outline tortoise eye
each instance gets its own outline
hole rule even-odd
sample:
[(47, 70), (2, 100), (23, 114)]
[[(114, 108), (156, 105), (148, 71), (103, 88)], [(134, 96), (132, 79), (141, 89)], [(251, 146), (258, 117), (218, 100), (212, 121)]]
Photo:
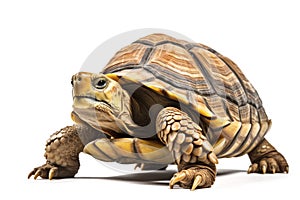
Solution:
[(105, 88), (107, 84), (107, 80), (105, 78), (101, 78), (99, 79), (95, 82), (95, 86), (97, 89), (101, 89)]

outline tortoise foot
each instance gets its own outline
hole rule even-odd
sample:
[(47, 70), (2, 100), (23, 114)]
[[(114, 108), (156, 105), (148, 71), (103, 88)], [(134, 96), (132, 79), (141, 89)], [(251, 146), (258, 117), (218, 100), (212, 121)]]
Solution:
[(258, 160), (250, 165), (248, 171), (248, 173), (259, 173), (263, 174), (268, 173), (288, 173), (289, 169), (289, 167), (285, 159), (280, 153), (276, 151), (277, 152), (272, 152), (273, 155), (267, 155), (259, 160)]
[(51, 135), (47, 142), (45, 150), (46, 150), (44, 155), (47, 160), (45, 165), (40, 166), (35, 168), (29, 173), (28, 178), (32, 177), (33, 175), (35, 180), (39, 177), (46, 179), (61, 178), (73, 177), (77, 172), (79, 168), (79, 153), (83, 150), (83, 145), (78, 135), (77, 130), (75, 126), (67, 126)]
[(179, 184), (181, 187), (189, 189), (194, 190), (197, 188), (205, 188), (209, 187), (214, 183), (215, 177), (216, 176), (213, 170), (206, 166), (194, 166), (196, 167), (191, 167), (187, 169), (182, 170), (174, 174), (173, 178), (170, 180), (170, 184), (169, 185), (172, 190), (175, 184)]
[(165, 170), (168, 166), (167, 164), (163, 164), (149, 163), (137, 163), (134, 168), (135, 169), (141, 168), (139, 169), (143, 170)]
[(29, 174), (28, 176), (28, 180), (31, 176), (34, 176), (34, 179), (38, 179), (36, 178), (40, 177), (44, 179), (48, 179), (50, 180), (54, 178), (67, 178), (74, 177), (78, 170), (77, 168), (69, 167), (56, 166), (52, 164), (48, 163), (45, 164), (39, 167), (34, 168)]
[(276, 150), (265, 138), (262, 143), (258, 145), (255, 149), (250, 152), (249, 155), (250, 158), (252, 163), (248, 169), (248, 173), (259, 173), (263, 174), (268, 173), (288, 173), (289, 169), (288, 163), (287, 162), (283, 155)]

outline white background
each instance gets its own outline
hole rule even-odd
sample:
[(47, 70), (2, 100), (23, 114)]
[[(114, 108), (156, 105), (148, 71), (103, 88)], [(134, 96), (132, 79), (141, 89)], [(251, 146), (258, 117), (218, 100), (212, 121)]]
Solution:
[[(155, 1), (98, 1), (41, 1), (0, 1), (0, 76), (1, 96), (0, 100), (1, 112), (1, 163), (0, 167), (1, 195), (10, 198), (21, 197), (25, 199), (59, 199), (64, 197), (71, 199), (95, 198), (152, 199), (160, 197), (169, 199), (184, 198), (218, 199), (222, 198), (239, 199), (272, 198), (276, 197), (283, 198), (294, 194), (298, 183), (300, 162), (299, 157), (299, 78), (299, 24), (300, 14), (297, 2), (288, 0), (280, 1), (213, 1)], [(285, 155), (290, 165), (290, 173), (286, 175), (247, 175), (245, 171), (250, 163), (247, 157), (220, 160), (218, 167), (220, 171), (213, 188), (191, 192), (183, 189), (169, 190), (167, 177), (171, 175), (170, 170), (163, 174), (154, 173), (149, 175), (127, 175), (106, 167), (87, 155), (81, 155), (81, 168), (75, 179), (70, 179), (50, 181), (46, 180), (27, 180), (27, 174), (32, 168), (44, 163), (43, 153), (45, 141), (50, 134), (64, 126), (72, 124), (70, 114), (72, 102), (70, 81), (71, 75), (77, 72), (91, 52), (104, 41), (120, 33), (139, 28), (157, 28), (170, 29), (211, 47), (235, 61), (240, 67), (259, 92), (269, 116), (273, 121), (273, 126), (266, 138)], [(157, 180), (159, 176), (165, 177), (165, 181), (145, 181), (150, 178)], [(123, 175), (113, 180), (108, 177)], [(145, 180), (139, 182), (135, 178)]]

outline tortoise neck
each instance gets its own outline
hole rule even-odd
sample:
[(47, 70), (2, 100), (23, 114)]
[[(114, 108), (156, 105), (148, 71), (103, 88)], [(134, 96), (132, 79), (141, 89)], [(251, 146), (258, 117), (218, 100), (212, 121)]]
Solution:
[(129, 135), (133, 135), (133, 129), (137, 128), (138, 126), (134, 121), (132, 117), (133, 117), (132, 112), (132, 108), (131, 103), (132, 105), (131, 99), (129, 96), (129, 95), (126, 90), (123, 90), (122, 93), (122, 104), (121, 109), (117, 114), (116, 119), (116, 123), (123, 132), (129, 134)]

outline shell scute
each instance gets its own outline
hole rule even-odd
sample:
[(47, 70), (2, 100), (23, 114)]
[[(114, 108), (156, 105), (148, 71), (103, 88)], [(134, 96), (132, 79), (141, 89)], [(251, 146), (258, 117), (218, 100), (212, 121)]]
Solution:
[(268, 118), (262, 106), (262, 103), (258, 94), (253, 86), (234, 62), (209, 47), (202, 44), (179, 40), (167, 35), (161, 34), (153, 34), (144, 37), (117, 52), (101, 73), (108, 74), (116, 74), (116, 77), (122, 77), (125, 82), (129, 80), (140, 84), (159, 94), (180, 102), (186, 105), (194, 111), (200, 114), (201, 120), (208, 126), (206, 134), (207, 138), (214, 140), (213, 144), (219, 153), (227, 149), (231, 155), (238, 155), (242, 152), (245, 153), (252, 148), (251, 141), (259, 142), (267, 131), (270, 126)]

